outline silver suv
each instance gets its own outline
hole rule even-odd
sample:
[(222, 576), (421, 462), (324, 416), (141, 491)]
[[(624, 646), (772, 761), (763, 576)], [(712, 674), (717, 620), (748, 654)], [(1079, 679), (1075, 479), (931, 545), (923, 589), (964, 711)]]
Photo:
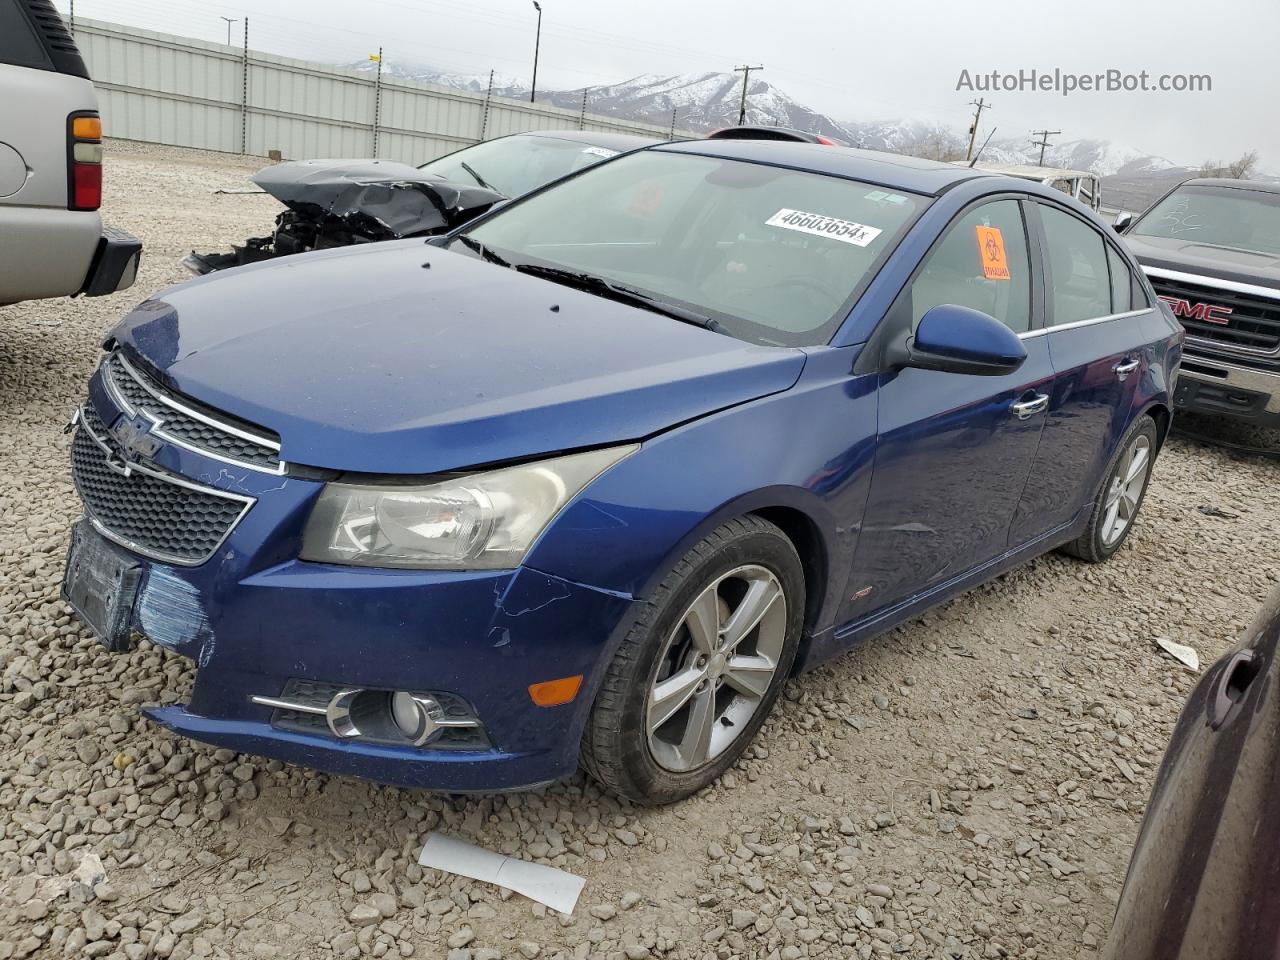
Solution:
[(72, 37), (50, 0), (0, 0), (0, 304), (49, 297), (109, 294), (130, 286), (135, 279), (142, 243), (124, 231), (103, 226), (98, 210), (102, 192), (102, 130), (94, 88)]

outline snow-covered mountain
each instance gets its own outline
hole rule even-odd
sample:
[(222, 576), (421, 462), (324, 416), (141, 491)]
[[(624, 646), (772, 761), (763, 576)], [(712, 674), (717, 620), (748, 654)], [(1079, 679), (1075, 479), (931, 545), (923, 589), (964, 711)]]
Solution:
[[(585, 92), (589, 112), (668, 127), (674, 109), (677, 129), (703, 132), (738, 123), (743, 78), (737, 73), (709, 72), (669, 76), (644, 74), (619, 83), (564, 90), (539, 89), (538, 101), (573, 110), (580, 110)], [(804, 105), (759, 75), (752, 77), (747, 90), (747, 123), (786, 126), (832, 137), (860, 147), (947, 160), (964, 157), (968, 132), (958, 126), (911, 118), (868, 121), (839, 120)], [(1104, 177), (1154, 175), (1177, 168), (1171, 161), (1124, 144), (1098, 139), (1075, 139), (1052, 144), (1045, 153), (1045, 165), (1088, 170)], [(474, 92), (484, 92), (489, 86), (489, 74), (461, 75), (422, 64), (384, 62), (382, 75), (387, 79), (406, 79)], [(992, 139), (981, 156), (984, 161), (1004, 163), (1038, 163), (1039, 151), (1028, 135)], [(495, 96), (527, 98), (528, 86), (516, 77), (495, 75), (493, 91)], [(377, 64), (366, 61), (349, 66), (362, 73), (374, 73)]]

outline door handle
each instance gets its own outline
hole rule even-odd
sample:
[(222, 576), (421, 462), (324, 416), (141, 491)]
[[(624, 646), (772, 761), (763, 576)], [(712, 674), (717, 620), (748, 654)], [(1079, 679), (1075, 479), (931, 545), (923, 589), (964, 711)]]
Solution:
[(1236, 709), (1247, 693), (1250, 686), (1259, 674), (1261, 665), (1253, 650), (1245, 650), (1237, 653), (1226, 664), (1215, 685), (1215, 689), (1209, 707), (1209, 717), (1211, 729), (1218, 730), (1234, 715)]
[(1119, 363), (1113, 367), (1113, 371), (1121, 382), (1126, 380), (1128, 376), (1138, 368), (1140, 364), (1140, 359), (1133, 360)]
[(1050, 397), (1045, 394), (1039, 394), (1031, 399), (1015, 403), (1011, 406), (1011, 410), (1018, 419), (1025, 420), (1048, 409)]

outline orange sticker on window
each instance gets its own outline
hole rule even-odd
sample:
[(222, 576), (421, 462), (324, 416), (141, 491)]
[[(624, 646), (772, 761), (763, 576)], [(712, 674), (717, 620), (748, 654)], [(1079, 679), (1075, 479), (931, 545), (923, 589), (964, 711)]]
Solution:
[(983, 274), (986, 279), (1007, 281), (1011, 279), (1001, 231), (997, 228), (976, 225), (977, 242), (982, 263)]

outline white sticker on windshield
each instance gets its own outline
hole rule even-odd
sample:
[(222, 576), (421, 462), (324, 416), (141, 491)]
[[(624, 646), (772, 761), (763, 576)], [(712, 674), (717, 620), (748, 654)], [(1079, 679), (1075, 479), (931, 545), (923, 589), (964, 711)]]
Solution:
[(617, 155), (620, 151), (612, 150), (607, 148), (594, 146), (584, 148), (581, 152), (587, 154), (598, 156), (606, 159)]
[(881, 229), (827, 216), (790, 209), (784, 207), (766, 221), (766, 225), (792, 230), (856, 245), (865, 248), (882, 233)]

